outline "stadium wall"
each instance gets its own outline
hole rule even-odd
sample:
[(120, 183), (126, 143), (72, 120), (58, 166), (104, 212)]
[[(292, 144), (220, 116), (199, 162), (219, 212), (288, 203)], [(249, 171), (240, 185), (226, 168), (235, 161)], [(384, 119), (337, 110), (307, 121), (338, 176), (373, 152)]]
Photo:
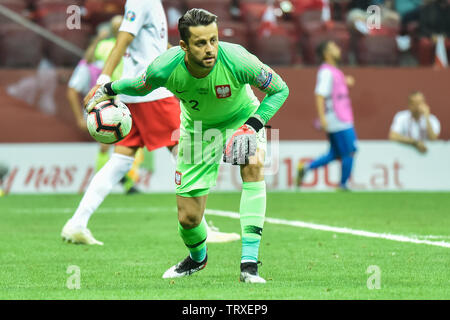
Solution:
[[(442, 127), (441, 139), (450, 140), (450, 128), (446, 123), (450, 116), (449, 96), (450, 70), (435, 70), (431, 68), (344, 68), (345, 73), (355, 76), (356, 86), (350, 91), (354, 108), (357, 133), (360, 139), (387, 139), (389, 128), (395, 113), (406, 108), (408, 93), (419, 89), (424, 92), (432, 112), (440, 119)], [(2, 117), (0, 117), (0, 142), (69, 142), (92, 141), (88, 134), (81, 132), (77, 128), (65, 96), (65, 86), (72, 71), (58, 68), (56, 77), (58, 84), (53, 93), (55, 109), (52, 114), (46, 115), (39, 111), (37, 106), (30, 106), (26, 101), (33, 93), (36, 105), (46, 88), (46, 81), (40, 81), (34, 70), (4, 70), (0, 71), (0, 98), (2, 109)], [(303, 68), (281, 67), (275, 69), (283, 76), (290, 88), (290, 96), (280, 111), (270, 122), (271, 127), (282, 129), (279, 136), (283, 140), (324, 140), (324, 134), (316, 128), (316, 112), (314, 104), (314, 90), (317, 68)], [(21, 90), (22, 99), (11, 97), (7, 92), (8, 88), (32, 83), (33, 79), (39, 82), (31, 88), (26, 86)], [(261, 94), (257, 93), (261, 99)]]
[[(429, 152), (424, 155), (419, 153), (413, 148), (396, 143), (384, 141), (360, 141), (353, 174), (350, 184), (351, 189), (365, 191), (450, 191), (450, 171), (448, 167), (450, 160), (450, 142), (439, 141), (429, 144)], [(83, 193), (94, 173), (93, 167), (98, 148), (97, 143), (50, 143), (46, 144), (34, 143), (32, 144), (0, 144), (0, 163), (9, 167), (9, 173), (3, 180), (3, 187), (6, 192), (13, 193)], [(266, 166), (266, 179), (268, 191), (295, 191), (295, 172), (298, 161), (311, 159), (327, 151), (328, 146), (325, 141), (282, 141), (278, 144), (269, 142)], [(137, 187), (144, 192), (174, 192), (174, 182), (175, 162), (167, 150), (163, 148), (154, 152), (153, 161), (153, 171), (141, 168), (139, 181)], [(310, 191), (330, 191), (334, 190), (340, 178), (340, 164), (336, 162), (309, 174), (306, 178), (303, 190)], [(241, 180), (238, 166), (222, 165), (214, 191), (241, 191)], [(121, 192), (121, 186), (116, 186), (115, 192)]]

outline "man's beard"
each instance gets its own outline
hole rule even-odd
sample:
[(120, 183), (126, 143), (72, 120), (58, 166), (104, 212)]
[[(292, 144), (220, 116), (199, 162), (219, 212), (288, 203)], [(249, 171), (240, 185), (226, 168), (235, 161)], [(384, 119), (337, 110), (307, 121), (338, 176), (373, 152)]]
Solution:
[(214, 64), (210, 65), (212, 66), (208, 66), (202, 61), (204, 60), (199, 60), (193, 56), (191, 54), (191, 61), (196, 65), (202, 68), (207, 69), (211, 69), (213, 68), (215, 64), (215, 60), (214, 63)]

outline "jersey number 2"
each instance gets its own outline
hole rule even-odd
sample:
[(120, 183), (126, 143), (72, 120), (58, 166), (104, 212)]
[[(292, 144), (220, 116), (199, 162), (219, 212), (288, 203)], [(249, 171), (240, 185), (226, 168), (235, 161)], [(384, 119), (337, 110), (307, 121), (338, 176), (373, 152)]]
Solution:
[[(190, 107), (195, 110), (197, 111), (201, 111), (200, 110), (198, 107), (199, 102), (196, 100), (191, 100), (188, 102), (192, 105)], [(182, 99), (180, 100), (184, 103), (182, 104), (186, 104), (187, 103), (186, 100)]]

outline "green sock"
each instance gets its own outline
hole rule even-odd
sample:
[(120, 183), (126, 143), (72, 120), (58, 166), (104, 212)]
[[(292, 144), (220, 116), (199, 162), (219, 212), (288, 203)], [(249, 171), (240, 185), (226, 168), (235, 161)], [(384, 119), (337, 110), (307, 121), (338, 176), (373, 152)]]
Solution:
[(264, 222), (266, 207), (266, 185), (264, 180), (259, 182), (243, 182), (240, 206), (240, 218), (242, 234), (242, 250), (241, 261), (253, 261), (257, 262), (259, 248)]
[(203, 219), (202, 222), (197, 226), (191, 229), (184, 229), (179, 222), (178, 225), (178, 230), (179, 234), (184, 242), (190, 253), (191, 258), (195, 261), (199, 262), (203, 261), (206, 255), (206, 243), (207, 233), (206, 224)]
[(109, 159), (109, 153), (107, 152), (103, 152), (99, 151), (98, 155), (97, 153), (96, 164), (96, 172), (98, 172), (106, 163)]

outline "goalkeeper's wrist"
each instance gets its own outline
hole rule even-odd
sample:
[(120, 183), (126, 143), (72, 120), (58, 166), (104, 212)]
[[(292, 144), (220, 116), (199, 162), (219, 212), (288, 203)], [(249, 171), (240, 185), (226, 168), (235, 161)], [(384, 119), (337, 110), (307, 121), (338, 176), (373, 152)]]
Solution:
[(110, 96), (114, 96), (118, 94), (112, 89), (112, 86), (113, 82), (109, 82), (104, 85), (105, 91), (106, 94)]
[(257, 132), (264, 127), (264, 124), (262, 118), (257, 115), (255, 115), (251, 117), (244, 123), (250, 126)]

